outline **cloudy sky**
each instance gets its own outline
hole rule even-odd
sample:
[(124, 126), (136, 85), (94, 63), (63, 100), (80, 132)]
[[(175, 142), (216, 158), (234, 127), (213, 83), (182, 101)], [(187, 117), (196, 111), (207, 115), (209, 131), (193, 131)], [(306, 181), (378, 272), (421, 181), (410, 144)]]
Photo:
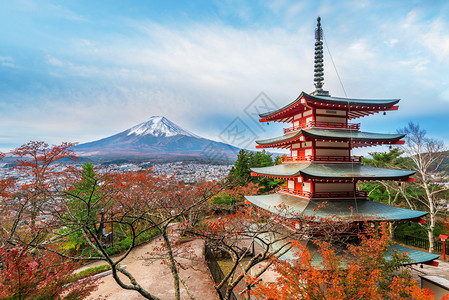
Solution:
[[(401, 98), (399, 111), (389, 113), (385, 116), (379, 114), (361, 119), (362, 130), (391, 133), (413, 121), (418, 122), (433, 137), (449, 142), (449, 2), (443, 0), (423, 1), (406, 0), (402, 1), (356, 0), (332, 1), (208, 1), (130, 1), (0, 0), (0, 151), (7, 151), (31, 140), (44, 140), (51, 144), (67, 141), (84, 143), (118, 133), (155, 115), (162, 115), (188, 130), (204, 137), (236, 143), (222, 135), (225, 129), (238, 122), (259, 138), (267, 138), (280, 133), (281, 126), (272, 125), (260, 127), (245, 113), (256, 108), (268, 97), (276, 106), (283, 106), (296, 98), (301, 91), (310, 92), (314, 91), (313, 76), (314, 31), (317, 15), (321, 16), (327, 46), (325, 50), (325, 89), (335, 96), (362, 98)], [(344, 87), (337, 78), (336, 69)], [(334, 69), (328, 49), (335, 64)]]

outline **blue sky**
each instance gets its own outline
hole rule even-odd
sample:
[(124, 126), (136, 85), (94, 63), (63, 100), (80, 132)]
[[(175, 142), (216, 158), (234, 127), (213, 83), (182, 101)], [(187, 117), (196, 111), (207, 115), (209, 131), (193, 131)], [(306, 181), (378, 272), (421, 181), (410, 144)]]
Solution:
[[(326, 41), (348, 97), (363, 98), (401, 98), (399, 111), (362, 118), (362, 130), (391, 133), (413, 121), (418, 122), (433, 137), (449, 142), (449, 1), (384, 1), (354, 0), (332, 1), (100, 1), (0, 0), (0, 151), (7, 151), (31, 140), (43, 140), (53, 144), (67, 141), (83, 143), (112, 135), (144, 121), (154, 115), (162, 115), (183, 127), (204, 137), (220, 140), (221, 132), (238, 117), (260, 139), (280, 134), (282, 126), (259, 127), (244, 113), (262, 91), (279, 107), (293, 100), (303, 91), (313, 92), (313, 65), (314, 31), (317, 15), (321, 16)], [(325, 88), (334, 96), (345, 96), (328, 53), (325, 48)]]

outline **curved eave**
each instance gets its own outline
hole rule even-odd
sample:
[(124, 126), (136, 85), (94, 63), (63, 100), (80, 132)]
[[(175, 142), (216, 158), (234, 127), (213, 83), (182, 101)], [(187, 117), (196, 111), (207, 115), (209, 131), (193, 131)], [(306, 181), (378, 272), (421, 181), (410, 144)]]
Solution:
[[(384, 256), (386, 260), (392, 259), (393, 252), (406, 253), (411, 261), (409, 263), (405, 263), (402, 265), (408, 265), (429, 263), (439, 258), (441, 256), (439, 255), (422, 251), (414, 249), (404, 246), (393, 243), (389, 247)], [(305, 245), (308, 249), (311, 255), (311, 261), (312, 265), (317, 266), (322, 263), (323, 259), (317, 247), (314, 243), (310, 243), (306, 241), (301, 241), (301, 244)], [(256, 242), (265, 249), (267, 244), (270, 244), (274, 237), (271, 235), (265, 234), (267, 235), (258, 235), (258, 239), (255, 239)], [(298, 248), (292, 248), (281, 256), (278, 258), (285, 261), (289, 260), (293, 260), (297, 258), (297, 255), (294, 254), (301, 250)], [(279, 242), (271, 243), (271, 247), (268, 251), (275, 253), (281, 248), (285, 247), (285, 243), (288, 243), (289, 241), (282, 242), (278, 241)], [(336, 247), (337, 253), (341, 253), (342, 249)], [(259, 239), (265, 240), (263, 242), (259, 240)]]
[(315, 217), (317, 222), (324, 218), (333, 217), (338, 220), (357, 222), (372, 221), (405, 221), (418, 219), (426, 215), (427, 212), (412, 210), (388, 205), (364, 199), (316, 199), (310, 200), (279, 193), (274, 194), (251, 196), (245, 196), (246, 200), (253, 205), (263, 209), (275, 215), (290, 219), (298, 219), (302, 217)]
[(279, 137), (268, 139), (262, 140), (258, 140), (254, 141), (258, 144), (255, 148), (286, 148), (290, 146), (293, 143), (298, 141), (303, 132), (302, 130), (292, 134), (287, 134)]
[(259, 113), (260, 120), (258, 121), (263, 122), (271, 121), (286, 122), (291, 122), (292, 119), (294, 114), (298, 113), (296, 109), (299, 107), (305, 107), (303, 106), (305, 105), (301, 104), (301, 99), (305, 93), (303, 91), (294, 101), (278, 109), (273, 111), (260, 114)]
[(401, 245), (394, 243), (390, 245), (389, 250), (386, 255), (387, 259), (392, 257), (392, 250), (397, 252), (400, 253), (407, 253), (408, 257), (410, 258), (411, 262), (404, 265), (409, 265), (427, 263), (431, 262), (439, 258), (441, 256), (436, 254), (435, 254), (418, 250), (414, 249)]
[(330, 163), (329, 164), (323, 163), (317, 164), (312, 163), (308, 164), (283, 164), (274, 166), (258, 168), (251, 168), (255, 176), (263, 176), (279, 178), (292, 178), (300, 176), (319, 179), (346, 179), (369, 180), (401, 180), (406, 179), (416, 173), (416, 171), (411, 171), (388, 169), (379, 168), (353, 163), (342, 164)]
[(353, 147), (357, 147), (372, 146), (382, 144), (399, 144), (403, 143), (401, 140), (406, 134), (384, 134), (374, 133), (355, 131), (311, 128), (307, 130), (300, 130), (296, 133), (288, 134), (282, 136), (269, 139), (255, 141), (259, 145), (255, 148), (287, 148), (292, 144), (296, 142), (300, 142), (299, 140), (302, 134), (306, 139), (306, 141), (310, 140), (333, 141), (351, 141)]
[(339, 104), (353, 106), (359, 106), (359, 109), (363, 109), (375, 107), (382, 108), (386, 108), (391, 107), (398, 103), (401, 99), (366, 99), (348, 98), (325, 96), (312, 95), (302, 92), (308, 101), (308, 103), (314, 101), (319, 101), (318, 105), (321, 104)]
[[(353, 119), (380, 112), (381, 111), (397, 110), (398, 106), (395, 106), (401, 99), (367, 99), (345, 98), (326, 96), (315, 96), (302, 92), (294, 101), (276, 110), (270, 112), (259, 114), (260, 122), (274, 121), (285, 122), (291, 122), (294, 114), (299, 113), (295, 109), (301, 106), (305, 107), (343, 109), (349, 111), (349, 119)], [(300, 100), (304, 98), (304, 102)]]

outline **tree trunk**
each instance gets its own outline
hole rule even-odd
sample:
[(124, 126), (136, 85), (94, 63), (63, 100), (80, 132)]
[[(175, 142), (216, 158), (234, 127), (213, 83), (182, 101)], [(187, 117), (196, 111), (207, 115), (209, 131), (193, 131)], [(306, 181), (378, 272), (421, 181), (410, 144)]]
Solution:
[(424, 187), (428, 201), (429, 205), (429, 211), (430, 225), (428, 229), (429, 248), (428, 252), (433, 253), (434, 249), (434, 231), (436, 223), (436, 216), (435, 205), (434, 200), (430, 192), (429, 187), (425, 181), (424, 182), (423, 187)]
[(174, 282), (175, 294), (175, 299), (178, 300), (180, 299), (180, 281), (178, 272), (172, 250), (167, 231), (168, 230), (168, 226), (164, 226), (161, 231), (164, 240), (167, 248), (167, 251), (170, 269), (171, 270)]

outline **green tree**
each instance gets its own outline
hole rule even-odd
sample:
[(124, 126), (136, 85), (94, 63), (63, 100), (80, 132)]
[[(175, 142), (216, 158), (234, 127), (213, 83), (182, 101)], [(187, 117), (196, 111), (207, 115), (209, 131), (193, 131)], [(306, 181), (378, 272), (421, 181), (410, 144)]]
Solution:
[(251, 177), (251, 168), (264, 167), (271, 166), (280, 161), (277, 157), (274, 161), (272, 155), (264, 150), (260, 152), (255, 152), (243, 150), (240, 150), (239, 154), (235, 163), (230, 172), (228, 177), (228, 181), (231, 186), (246, 186), (251, 182), (259, 185), (260, 189), (260, 192), (264, 193), (270, 191), (283, 182), (282, 180), (274, 179), (266, 177)]
[[(101, 240), (103, 232), (104, 224), (100, 218), (104, 218), (105, 213), (108, 208), (107, 203), (107, 196), (104, 191), (98, 188), (98, 183), (102, 180), (100, 176), (94, 169), (94, 165), (87, 161), (82, 167), (80, 174), (80, 180), (76, 182), (69, 188), (65, 194), (67, 199), (66, 203), (68, 207), (65, 218), (68, 220), (76, 220), (76, 222), (67, 222), (68, 225), (62, 231), (68, 233), (68, 241), (64, 244), (65, 250), (81, 250), (88, 245), (85, 238), (87, 232), (79, 231), (79, 224), (85, 224), (90, 229), (87, 231), (94, 233), (97, 239)], [(89, 206), (89, 210), (84, 208)]]

